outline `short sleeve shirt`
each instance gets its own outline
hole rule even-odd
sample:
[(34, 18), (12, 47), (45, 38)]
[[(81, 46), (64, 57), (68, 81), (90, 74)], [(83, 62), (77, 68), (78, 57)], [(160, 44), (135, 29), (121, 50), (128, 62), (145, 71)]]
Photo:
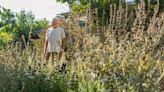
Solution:
[(59, 27), (55, 28), (55, 29), (51, 27), (52, 28), (49, 28), (46, 32), (46, 39), (48, 42), (48, 46), (47, 50), (48, 54), (50, 52), (55, 52), (59, 53), (61, 51), (62, 39), (66, 37), (65, 34), (65, 33), (64, 29)]

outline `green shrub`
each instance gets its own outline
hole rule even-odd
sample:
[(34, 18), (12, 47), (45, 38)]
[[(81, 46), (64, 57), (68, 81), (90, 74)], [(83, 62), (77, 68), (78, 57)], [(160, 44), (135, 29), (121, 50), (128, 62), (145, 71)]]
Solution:
[(0, 32), (0, 47), (3, 46), (5, 46), (12, 41), (13, 41), (13, 37), (14, 38), (12, 33), (6, 32)]

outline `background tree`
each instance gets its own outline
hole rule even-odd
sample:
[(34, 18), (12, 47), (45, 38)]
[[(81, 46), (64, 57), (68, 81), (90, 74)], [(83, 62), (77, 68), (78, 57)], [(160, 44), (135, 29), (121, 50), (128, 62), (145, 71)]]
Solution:
[[(152, 12), (154, 8), (158, 1), (158, 0), (144, 0), (146, 5), (146, 8), (148, 12)], [(164, 0), (159, 0), (159, 8), (159, 12), (163, 12), (164, 10)], [(141, 2), (141, 0), (134, 0), (137, 4)]]
[(10, 9), (6, 9), (6, 8), (0, 6), (0, 47), (3, 46), (4, 46), (13, 40), (14, 38), (12, 30), (13, 30), (16, 24), (15, 23), (15, 15)]
[[(110, 13), (111, 7), (113, 11), (114, 9), (118, 10), (120, 4), (122, 4), (122, 7), (124, 7), (126, 3), (125, 2), (127, 1), (123, 0), (56, 0), (59, 2), (63, 3), (67, 2), (69, 4), (71, 11), (71, 13), (74, 13), (74, 11), (76, 15), (78, 13), (76, 12), (81, 13), (86, 13), (87, 18), (88, 18), (87, 20), (90, 21), (92, 21), (95, 25), (99, 24), (97, 25), (104, 25), (104, 26), (108, 25), (110, 18)], [(89, 16), (87, 15), (93, 16), (92, 17), (92, 20), (89, 20), (89, 18)], [(132, 9), (134, 9), (133, 7)]]
[(5, 7), (0, 7), (0, 31), (2, 31), (11, 32), (15, 25), (15, 14), (9, 9), (3, 8)]
[(30, 11), (31, 12), (24, 11), (26, 10), (21, 10), (21, 11), (17, 13), (13, 13), (10, 9), (7, 9), (3, 7), (0, 7), (0, 44), (4, 46), (10, 42), (13, 41), (11, 42), (16, 42), (22, 40), (22, 36), (24, 36), (24, 40), (26, 43), (29, 39), (30, 38), (36, 38), (34, 39), (38, 38), (38, 35), (42, 29), (45, 29), (48, 25), (48, 21), (45, 19), (37, 19), (36, 21), (34, 14)]

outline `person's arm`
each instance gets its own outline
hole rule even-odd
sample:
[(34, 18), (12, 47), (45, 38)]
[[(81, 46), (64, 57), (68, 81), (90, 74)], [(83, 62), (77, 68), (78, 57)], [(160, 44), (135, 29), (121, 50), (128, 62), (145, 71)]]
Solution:
[(47, 52), (48, 44), (48, 32), (46, 30), (46, 34), (44, 46), (44, 54), (48, 53)]
[(62, 36), (61, 45), (61, 49), (64, 50), (65, 42), (65, 37), (66, 39), (64, 28), (62, 31)]
[(44, 50), (44, 54), (46, 54), (47, 53), (48, 41), (49, 40), (45, 40)]
[(61, 49), (64, 50), (65, 40), (65, 38), (62, 39)]

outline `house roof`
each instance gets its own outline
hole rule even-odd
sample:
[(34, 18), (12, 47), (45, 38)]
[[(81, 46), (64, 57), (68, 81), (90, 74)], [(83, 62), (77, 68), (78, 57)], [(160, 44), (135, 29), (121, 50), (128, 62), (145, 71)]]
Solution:
[(69, 16), (70, 12), (67, 12), (63, 13), (57, 14), (57, 16), (65, 16), (65, 17)]

